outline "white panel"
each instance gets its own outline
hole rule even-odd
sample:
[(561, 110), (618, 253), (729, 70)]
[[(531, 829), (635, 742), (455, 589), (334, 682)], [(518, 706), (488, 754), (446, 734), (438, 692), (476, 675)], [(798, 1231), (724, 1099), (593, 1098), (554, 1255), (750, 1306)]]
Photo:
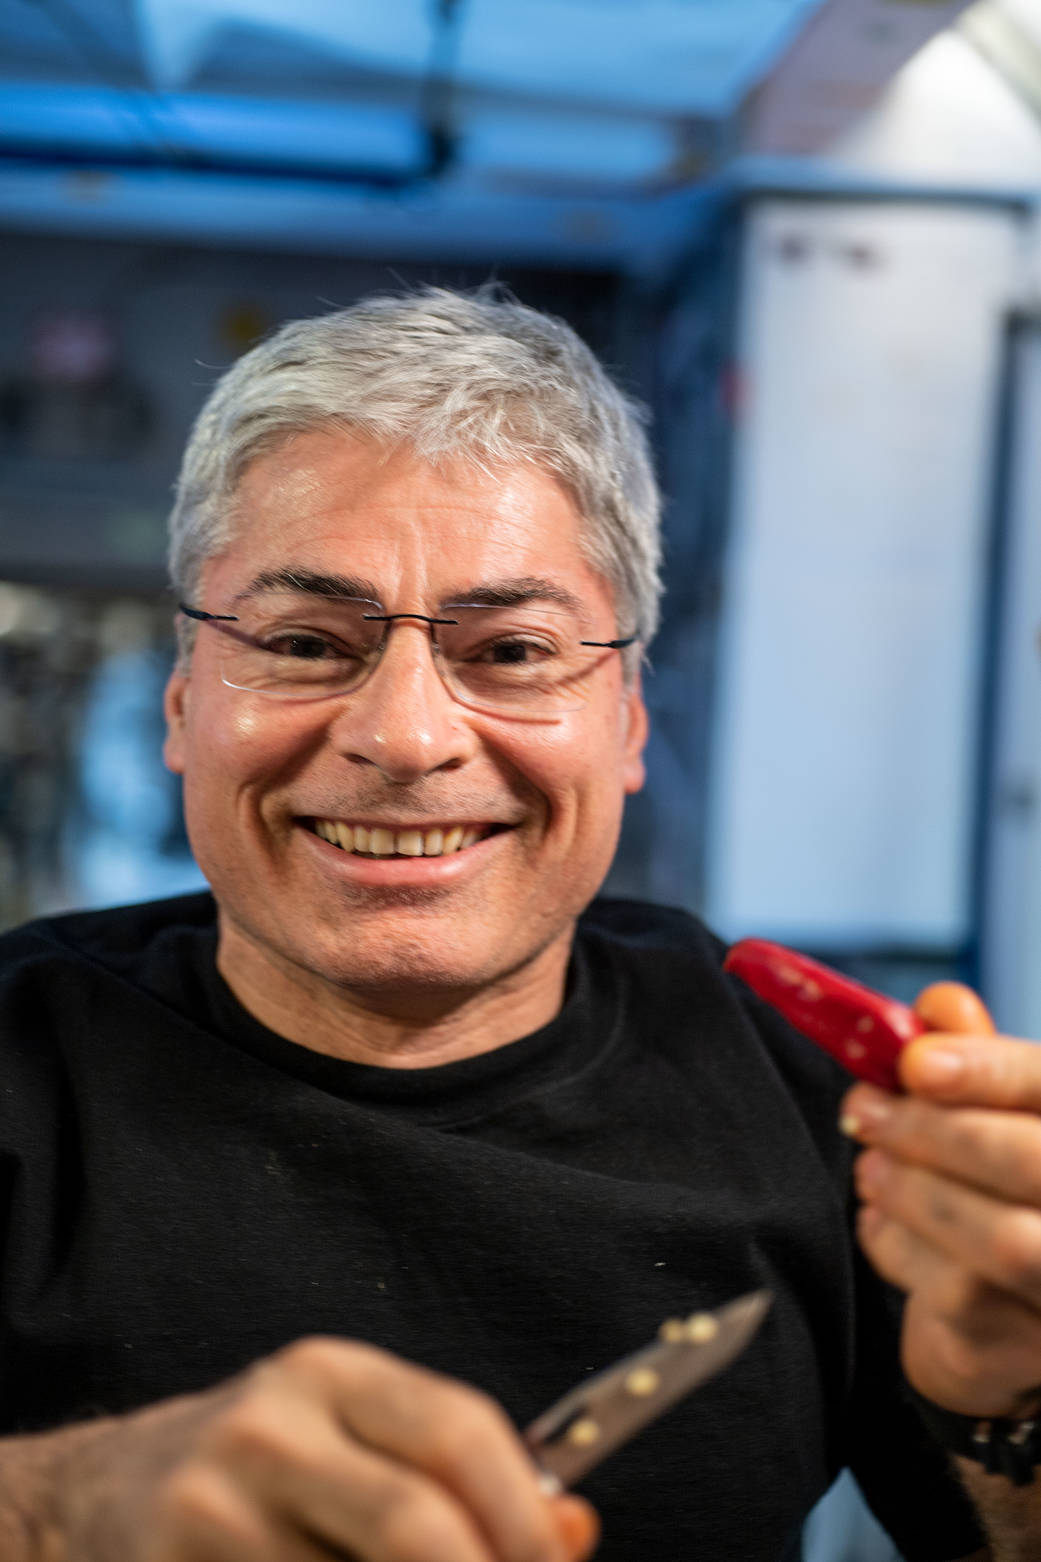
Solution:
[(1041, 175), (1041, 129), (1028, 104), (957, 30), (938, 35), (898, 73), (879, 101), (828, 149), (826, 164), (856, 175), (888, 181), (913, 181), (951, 188), (1022, 192), (1032, 199)]
[(873, 941), (945, 944), (962, 939), (967, 925), (988, 483), (1001, 317), (1014, 283), (1018, 233), (1012, 218), (1000, 212), (772, 201), (749, 218), (741, 356), (748, 395), (736, 450), (732, 543), (724, 617), (710, 809), (708, 915), (722, 929), (833, 944)]
[(1015, 393), (1006, 562), (998, 652), (999, 681), (997, 694), (994, 783), (988, 820), (987, 914), (982, 939), (982, 987), (1000, 1028), (1015, 1034), (1041, 1038), (1041, 700), (1041, 659), (1037, 633), (1041, 620), (1041, 439), (1041, 323), (1020, 336), (1015, 357)]

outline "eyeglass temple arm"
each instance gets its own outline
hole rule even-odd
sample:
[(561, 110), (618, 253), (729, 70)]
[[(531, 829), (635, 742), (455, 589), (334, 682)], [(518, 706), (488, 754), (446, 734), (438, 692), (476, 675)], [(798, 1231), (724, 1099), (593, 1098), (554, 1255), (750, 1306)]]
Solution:
[(216, 614), (197, 609), (179, 602), (178, 607), (180, 612), (193, 619), (201, 621), (239, 621), (237, 615), (230, 615)]
[(580, 645), (603, 648), (618, 649), (623, 649), (637, 642), (639, 638), (638, 634), (622, 639), (617, 639), (606, 642), (580, 641)]

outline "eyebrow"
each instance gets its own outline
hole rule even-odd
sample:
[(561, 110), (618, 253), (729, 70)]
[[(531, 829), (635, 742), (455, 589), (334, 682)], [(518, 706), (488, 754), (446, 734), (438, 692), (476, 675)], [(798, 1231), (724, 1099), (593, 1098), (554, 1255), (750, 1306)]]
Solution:
[(328, 597), (362, 598), (382, 606), (378, 589), (374, 583), (361, 577), (321, 573), (304, 568), (288, 567), (260, 571), (233, 600), (238, 602), (271, 590), (289, 591)]
[(535, 601), (549, 603), (579, 615), (586, 615), (588, 610), (578, 596), (556, 583), (541, 577), (524, 576), (460, 589), (445, 595), (438, 607), (442, 608), (452, 605), (480, 605), (496, 607), (512, 607)]
[[(458, 588), (445, 594), (438, 605), (439, 611), (451, 605), (511, 607), (531, 602), (549, 603), (580, 616), (587, 616), (588, 609), (578, 596), (557, 583), (542, 577), (524, 576)], [(350, 575), (320, 573), (304, 568), (289, 566), (261, 571), (233, 600), (238, 602), (271, 590), (291, 591), (328, 597), (361, 598), (383, 606), (379, 588), (370, 580)]]

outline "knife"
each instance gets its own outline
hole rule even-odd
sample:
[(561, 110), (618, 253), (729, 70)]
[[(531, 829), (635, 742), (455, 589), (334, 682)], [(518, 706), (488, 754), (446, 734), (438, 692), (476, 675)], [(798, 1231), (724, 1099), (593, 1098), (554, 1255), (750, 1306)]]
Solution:
[(758, 1329), (773, 1299), (769, 1290), (757, 1290), (736, 1299), (714, 1311), (697, 1312), (685, 1319), (667, 1318), (653, 1342), (579, 1384), (539, 1416), (526, 1429), (523, 1437), (541, 1473), (541, 1484), (548, 1495), (555, 1495), (579, 1480), (669, 1408), (732, 1362), (744, 1349)]

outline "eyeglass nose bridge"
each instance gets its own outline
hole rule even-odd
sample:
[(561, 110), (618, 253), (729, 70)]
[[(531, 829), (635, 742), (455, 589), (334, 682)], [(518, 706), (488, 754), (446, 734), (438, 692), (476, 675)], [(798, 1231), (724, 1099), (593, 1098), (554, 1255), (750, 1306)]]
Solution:
[(422, 622), (430, 626), (429, 639), (435, 667), (449, 695), (458, 702), (459, 695), (448, 672), (436, 635), (436, 625), (454, 626), (459, 623), (459, 619), (438, 617), (412, 612), (402, 612), (391, 614), (362, 614), (363, 621), (380, 623), (386, 626), (376, 648), (376, 653), (364, 677), (352, 693), (369, 681), (381, 663), (390, 638), (390, 626), (399, 620), (410, 620)]
[[(432, 626), (441, 625), (457, 625), (460, 620), (456, 619), (434, 617), (417, 613), (397, 613), (388, 615), (378, 614), (362, 614), (363, 621), (389, 624), (402, 619), (408, 619), (422, 621)], [(389, 633), (385, 633), (381, 642), (381, 650), (385, 644)], [(436, 645), (436, 638), (432, 634), (431, 638)]]

